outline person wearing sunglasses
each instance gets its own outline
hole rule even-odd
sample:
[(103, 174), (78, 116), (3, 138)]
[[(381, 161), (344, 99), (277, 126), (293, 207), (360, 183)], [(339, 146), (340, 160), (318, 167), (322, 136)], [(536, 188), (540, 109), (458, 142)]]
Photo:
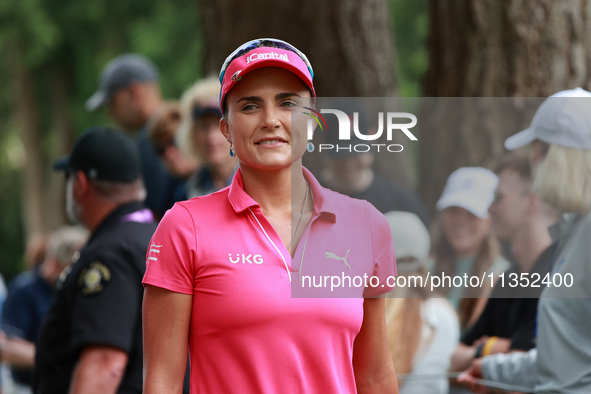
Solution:
[(222, 116), (219, 106), (219, 99), (220, 81), (214, 76), (199, 80), (184, 93), (181, 99), (181, 107), (182, 119), (179, 127), (177, 139), (179, 146), (188, 156), (196, 158), (202, 163), (201, 167), (190, 176), (185, 184), (186, 199), (205, 195), (219, 190), (229, 185), (237, 168), (236, 158), (229, 155), (229, 144), (220, 131), (220, 120)]
[[(188, 350), (190, 354), (192, 393), (236, 392), (247, 393), (352, 393), (398, 393), (396, 374), (387, 346), (383, 295), (394, 287), (387, 281), (396, 274), (393, 240), (387, 220), (369, 203), (344, 196), (321, 187), (309, 171), (302, 166), (302, 158), (307, 146), (305, 127), (315, 95), (312, 67), (304, 54), (286, 42), (273, 39), (259, 39), (244, 44), (226, 59), (220, 73), (221, 131), (230, 144), (229, 154), (238, 158), (239, 166), (230, 186), (215, 193), (176, 204), (164, 217), (152, 239), (143, 281), (145, 288), (143, 311), (144, 347), (144, 393), (178, 393), (181, 389)], [(371, 277), (370, 284), (351, 283), (340, 286), (310, 286), (310, 277)]]

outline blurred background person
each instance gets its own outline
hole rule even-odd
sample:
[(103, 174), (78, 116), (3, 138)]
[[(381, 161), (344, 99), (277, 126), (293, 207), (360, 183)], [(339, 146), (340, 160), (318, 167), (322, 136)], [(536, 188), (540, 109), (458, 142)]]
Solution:
[[(444, 375), (448, 371), (451, 355), (458, 342), (459, 334), (459, 323), (456, 313), (449, 301), (431, 294), (428, 287), (412, 286), (406, 281), (407, 286), (397, 286), (386, 301), (386, 320), (388, 332), (388, 343), (397, 373), (404, 376), (399, 377), (400, 394), (447, 394), (449, 387), (448, 379), (444, 377), (437, 379), (427, 375)], [(389, 212), (385, 214), (390, 226), (395, 246), (398, 274), (398, 278), (425, 277), (428, 271), (427, 266), (430, 247), (430, 237), (427, 229), (415, 214), (406, 212)]]
[[(354, 198), (366, 200), (376, 207), (382, 213), (393, 211), (411, 212), (417, 215), (428, 228), (430, 224), (429, 215), (420, 197), (412, 191), (393, 181), (387, 179), (374, 171), (375, 154), (371, 152), (357, 152), (349, 146), (368, 142), (360, 140), (353, 132), (349, 141), (345, 142), (338, 139), (339, 126), (336, 116), (325, 116), (328, 131), (321, 134), (325, 142), (336, 147), (327, 151), (328, 162), (318, 178), (322, 185), (338, 192)], [(354, 113), (358, 113), (358, 129), (365, 134), (375, 134), (376, 130), (367, 121), (364, 108), (348, 100), (335, 100), (331, 106), (340, 110), (352, 117)]]
[(98, 90), (86, 102), (87, 111), (93, 111), (106, 106), (109, 114), (121, 129), (135, 135), (140, 152), (141, 170), (147, 194), (145, 201), (146, 206), (151, 209), (157, 218), (161, 217), (167, 209), (171, 207), (174, 201), (172, 196), (175, 190), (182, 181), (168, 174), (158, 158), (155, 148), (148, 139), (147, 130), (148, 121), (154, 116), (162, 105), (163, 101), (158, 83), (158, 71), (154, 63), (142, 55), (134, 54), (124, 54), (112, 60), (104, 67), (100, 77)]
[(177, 140), (179, 145), (187, 154), (200, 160), (202, 165), (187, 181), (185, 185), (187, 198), (205, 195), (221, 189), (229, 185), (237, 168), (237, 159), (230, 152), (230, 145), (221, 132), (219, 126), (222, 116), (219, 106), (219, 99), (220, 83), (216, 77), (210, 77), (197, 82), (183, 94), (181, 101), (182, 120)]
[(49, 239), (49, 235), (45, 234), (38, 234), (32, 236), (28, 241), (26, 245), (24, 258), (25, 260), (25, 270), (31, 270), (36, 268), (45, 260), (45, 256), (47, 251), (47, 244)]
[[(494, 234), (503, 242), (507, 242), (516, 261), (505, 273), (505, 281), (510, 280), (511, 275), (527, 274), (531, 281), (536, 280), (532, 274), (537, 273), (541, 279), (548, 271), (554, 249), (548, 228), (559, 219), (558, 213), (548, 205), (542, 202), (532, 190), (532, 174), (528, 157), (524, 155), (509, 154), (500, 161), (495, 169), (499, 181), (493, 202), (489, 209)], [(544, 287), (508, 287), (505, 282), (504, 287), (497, 283), (482, 313), (474, 325), (465, 332), (452, 358), (451, 371), (463, 371), (468, 367), (473, 359), (496, 353), (504, 353), (512, 351), (527, 351), (535, 346), (535, 320), (539, 296)]]
[(91, 231), (91, 236), (68, 274), (58, 286), (55, 298), (40, 330), (35, 361), (34, 390), (43, 393), (142, 393), (142, 354), (141, 309), (143, 290), (141, 279), (145, 269), (145, 260), (150, 238), (156, 227), (151, 211), (144, 206), (145, 191), (140, 172), (140, 159), (136, 144), (125, 135), (115, 129), (99, 126), (87, 130), (77, 139), (70, 155), (55, 162), (54, 169), (62, 171), (66, 174), (66, 210), (71, 221), (82, 225)]
[(88, 231), (81, 227), (75, 226), (65, 226), (55, 231), (49, 239), (44, 261), (35, 269), (21, 274), (16, 277), (11, 285), (2, 316), (2, 333), (0, 333), (0, 354), (2, 361), (11, 367), (14, 392), (18, 394), (31, 393), (35, 351), (35, 345), (42, 320), (48, 311), (53, 300), (54, 287), (60, 275), (70, 264), (74, 256), (84, 244), (88, 237)]
[[(536, 348), (526, 352), (515, 352), (507, 354), (497, 354), (475, 360), (459, 380), (478, 392), (485, 392), (486, 388), (476, 384), (475, 379), (480, 378), (508, 383), (527, 387), (536, 392), (551, 393), (591, 393), (591, 337), (589, 333), (589, 322), (591, 318), (591, 271), (589, 263), (591, 256), (591, 92), (578, 88), (557, 93), (545, 100), (537, 110), (528, 128), (508, 138), (504, 146), (511, 151), (529, 144), (530, 163), (534, 169), (533, 190), (541, 200), (550, 205), (562, 214), (560, 221), (549, 230), (554, 240), (559, 242), (553, 254), (549, 276), (538, 304)], [(570, 279), (570, 286), (563, 283)], [(557, 285), (560, 277), (562, 285)]]
[(186, 182), (189, 177), (198, 171), (199, 167), (199, 161), (197, 157), (186, 154), (184, 150), (179, 147), (178, 140), (178, 132), (182, 118), (180, 102), (165, 102), (150, 121), (147, 128), (149, 138), (156, 150), (157, 154), (168, 173), (176, 178), (185, 181), (178, 184), (172, 195), (172, 202), (186, 200), (188, 197), (186, 191)]
[[(448, 178), (442, 194), (436, 205), (438, 216), (434, 224), (433, 237), (432, 257), (434, 264), (433, 270), (436, 276), (452, 276), (475, 275), (481, 278), (483, 273), (488, 272), (500, 273), (508, 268), (509, 264), (500, 254), (500, 245), (492, 233), (488, 209), (494, 198), (494, 192), (499, 179), (492, 171), (479, 167), (463, 167), (453, 172)], [(490, 292), (489, 288), (478, 289), (467, 286), (453, 286), (442, 287), (441, 291), (452, 303), (459, 312), (461, 331), (474, 322), (482, 310)]]

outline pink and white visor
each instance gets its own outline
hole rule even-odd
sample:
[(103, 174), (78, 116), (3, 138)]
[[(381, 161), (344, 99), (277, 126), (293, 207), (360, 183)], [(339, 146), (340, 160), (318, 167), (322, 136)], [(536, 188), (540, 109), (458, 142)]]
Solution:
[(293, 51), (272, 47), (258, 47), (231, 61), (224, 73), (221, 81), (220, 108), (223, 108), (224, 99), (227, 94), (241, 78), (250, 72), (257, 69), (267, 67), (276, 67), (284, 69), (291, 72), (301, 79), (311, 91), (313, 96), (316, 96), (313, 84), (312, 76), (309, 68), (305, 61)]

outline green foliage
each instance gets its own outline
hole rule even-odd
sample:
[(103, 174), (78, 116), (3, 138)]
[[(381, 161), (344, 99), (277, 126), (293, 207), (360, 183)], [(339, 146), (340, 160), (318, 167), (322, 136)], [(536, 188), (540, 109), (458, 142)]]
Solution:
[[(170, 99), (177, 98), (202, 75), (201, 50), (203, 44), (200, 35), (198, 1), (194, 0), (83, 0), (0, 0), (0, 189), (0, 272), (11, 274), (20, 268), (24, 243), (23, 206), (27, 202), (21, 194), (22, 168), (24, 160), (20, 126), (16, 121), (15, 102), (14, 65), (21, 61), (22, 67), (32, 75), (32, 86), (41, 134), (42, 157), (49, 172), (50, 163), (70, 147), (57, 146), (57, 139), (53, 132), (57, 120), (66, 119), (76, 135), (92, 125), (111, 122), (103, 110), (88, 114), (84, 109), (84, 104), (97, 88), (99, 75), (105, 64), (117, 55), (127, 52), (141, 53), (152, 59), (160, 69), (163, 96)], [(388, 0), (391, 8), (397, 57), (396, 70), (399, 78), (399, 95), (404, 96), (418, 96), (427, 64), (426, 38), (427, 34), (427, 0)], [(65, 107), (57, 107), (55, 97), (56, 84), (61, 84), (67, 99)]]
[[(0, 0), (0, 187), (3, 191), (0, 195), (0, 272), (11, 274), (20, 268), (25, 237), (24, 232), (22, 204), (26, 203), (21, 193), (20, 178), (26, 158), (22, 157), (21, 126), (15, 121), (16, 101), (14, 66), (20, 60), (22, 65), (33, 77), (32, 85), (41, 133), (42, 158), (49, 170), (52, 161), (70, 148), (57, 146), (53, 129), (57, 118), (67, 119), (74, 133), (78, 134), (92, 125), (111, 123), (104, 110), (88, 114), (84, 109), (84, 102), (96, 91), (101, 70), (108, 61), (125, 52), (141, 53), (152, 59), (160, 69), (162, 91), (166, 98), (179, 98), (183, 91), (201, 76), (198, 2), (194, 0), (121, 0), (115, 1), (93, 0)], [(55, 104), (55, 89), (59, 74), (67, 97), (66, 107), (58, 110)]]
[[(20, 181), (18, 168), (22, 163), (24, 153), (22, 145), (14, 132), (0, 132), (0, 191), (0, 230), (0, 272), (8, 279), (17, 273), (22, 265), (22, 251), (24, 250), (23, 227), (21, 216)], [(7, 124), (3, 124), (1, 130), (5, 131), (11, 127)]]
[(396, 59), (396, 68), (399, 84), (399, 95), (403, 97), (416, 97), (421, 96), (423, 78), (428, 66), (428, 53), (426, 44), (428, 32), (428, 0), (389, 0), (393, 24)]

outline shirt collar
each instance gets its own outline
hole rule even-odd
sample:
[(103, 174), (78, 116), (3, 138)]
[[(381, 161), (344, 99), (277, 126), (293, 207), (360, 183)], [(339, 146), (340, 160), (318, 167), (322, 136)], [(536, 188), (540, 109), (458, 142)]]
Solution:
[(303, 172), (304, 176), (310, 185), (314, 200), (314, 216), (325, 217), (333, 223), (336, 223), (336, 213), (331, 199), (331, 195), (333, 192), (321, 186), (316, 179), (308, 169), (303, 168)]
[[(325, 217), (335, 224), (336, 221), (335, 210), (331, 201), (330, 194), (331, 192), (320, 185), (319, 183), (309, 170), (303, 167), (303, 175), (310, 185), (314, 201), (314, 217), (318, 216)], [(242, 212), (249, 208), (261, 206), (244, 191), (243, 179), (239, 168), (235, 174), (229, 189), (228, 199), (232, 207), (236, 213)]]
[(260, 207), (260, 205), (247, 194), (244, 190), (243, 180), (240, 169), (238, 169), (235, 174), (229, 187), (228, 199), (233, 209), (237, 213), (244, 211), (249, 208), (254, 207)]

